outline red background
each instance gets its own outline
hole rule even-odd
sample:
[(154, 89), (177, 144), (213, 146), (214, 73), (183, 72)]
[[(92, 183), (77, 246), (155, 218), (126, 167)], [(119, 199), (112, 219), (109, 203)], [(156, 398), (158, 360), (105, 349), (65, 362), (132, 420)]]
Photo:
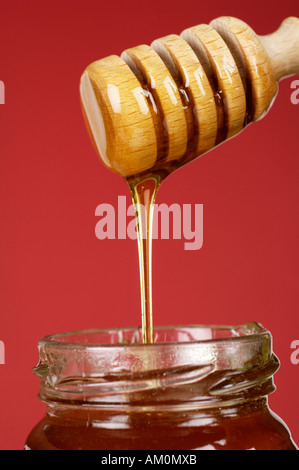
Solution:
[[(6, 365), (0, 366), (0, 449), (21, 449), (28, 433), (42, 415), (45, 406), (37, 401), (38, 379), (30, 373), (37, 360), (37, 341), (43, 335), (66, 330), (140, 324), (139, 280), (136, 243), (131, 240), (98, 240), (95, 236), (95, 208), (102, 203), (117, 204), (117, 195), (129, 195), (125, 182), (100, 164), (88, 138), (81, 115), (78, 91), (79, 78), (85, 67), (92, 61), (171, 33), (179, 33), (187, 27), (207, 22), (223, 14), (243, 18), (261, 35), (274, 31), (285, 17), (299, 14), (298, 0), (286, 0), (278, 3), (256, 0), (249, 2), (212, 0), (213, 2), (153, 0), (147, 3), (135, 1), (64, 0), (38, 1), (0, 0), (0, 79), (6, 84), (6, 104), (0, 107), (0, 210), (1, 218), (0, 241), (1, 259), (0, 280), (0, 338), (6, 345)], [(280, 83), (280, 92), (272, 109), (262, 121), (249, 127), (244, 133), (174, 174), (162, 185), (157, 203), (204, 203), (204, 247), (198, 251), (183, 251), (183, 241), (154, 240), (153, 267), (154, 312), (156, 324), (218, 323), (235, 324), (257, 320), (273, 332), (275, 351), (283, 364), (276, 376), (277, 391), (270, 399), (271, 406), (288, 424), (295, 440), (299, 443), (298, 366), (292, 365), (290, 343), (299, 338), (298, 299), (298, 237), (299, 233), (298, 150), (299, 105), (290, 104), (292, 77)]]

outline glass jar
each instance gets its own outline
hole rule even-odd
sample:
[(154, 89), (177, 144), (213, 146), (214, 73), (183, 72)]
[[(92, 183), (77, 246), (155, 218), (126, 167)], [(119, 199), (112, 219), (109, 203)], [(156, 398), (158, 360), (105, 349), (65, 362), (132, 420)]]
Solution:
[(279, 362), (272, 352), (272, 339), (270, 333), (259, 324), (251, 323), (236, 327), (192, 326), (156, 328), (154, 332), (154, 344), (143, 345), (140, 329), (93, 330), (54, 335), (42, 339), (39, 343), (40, 362), (34, 371), (40, 378), (40, 399), (48, 405), (46, 415), (30, 434), (25, 449), (40, 450), (192, 450), (198, 449), (223, 450), (296, 450), (288, 430), (281, 420), (268, 409), (267, 396), (275, 390), (272, 377), (279, 367)]

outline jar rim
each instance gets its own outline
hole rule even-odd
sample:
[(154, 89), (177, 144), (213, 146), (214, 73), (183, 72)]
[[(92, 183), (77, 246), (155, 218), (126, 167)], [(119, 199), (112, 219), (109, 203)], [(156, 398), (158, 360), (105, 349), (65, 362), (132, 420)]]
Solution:
[[(99, 406), (121, 406), (126, 402), (140, 407), (145, 393), (152, 398), (151, 406), (170, 404), (171, 400), (177, 400), (180, 395), (188, 402), (188, 406), (210, 406), (216, 401), (228, 403), (244, 400), (247, 396), (266, 395), (273, 390), (272, 376), (278, 367), (278, 363), (272, 351), (272, 335), (260, 323), (248, 323), (239, 326), (211, 325), (200, 325), (156, 327), (154, 331), (155, 344), (142, 344), (142, 333), (140, 328), (124, 328), (85, 330), (46, 336), (39, 341), (39, 362), (33, 372), (40, 377), (40, 398), (48, 403), (81, 403)], [(103, 340), (99, 343), (95, 342), (99, 338)]]
[[(44, 348), (51, 347), (67, 349), (78, 348), (82, 349), (111, 348), (117, 348), (124, 349), (129, 347), (141, 349), (146, 348), (158, 348), (168, 347), (172, 345), (181, 346), (193, 344), (209, 344), (214, 343), (219, 346), (222, 343), (240, 342), (240, 343), (259, 340), (264, 335), (271, 336), (270, 332), (261, 324), (256, 321), (237, 325), (208, 325), (200, 324), (182, 325), (156, 326), (154, 329), (154, 342), (145, 344), (141, 341), (135, 342), (97, 342), (68, 341), (72, 337), (78, 337), (81, 335), (102, 335), (115, 333), (121, 339), (123, 334), (134, 333), (142, 340), (142, 331), (141, 327), (120, 327), (97, 329), (88, 329), (78, 330), (53, 334), (42, 337), (38, 343), (39, 348)], [(155, 340), (155, 332), (158, 336), (165, 331), (180, 331), (202, 331), (208, 333), (209, 330), (215, 333), (214, 337), (179, 341), (169, 340), (163, 341)]]

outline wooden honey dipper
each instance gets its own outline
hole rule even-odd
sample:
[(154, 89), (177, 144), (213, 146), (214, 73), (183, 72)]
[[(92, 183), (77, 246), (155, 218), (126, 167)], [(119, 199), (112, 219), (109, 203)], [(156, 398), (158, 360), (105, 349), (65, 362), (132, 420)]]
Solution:
[(206, 25), (195, 26), (185, 30), (180, 36), (170, 35), (154, 41), (151, 46), (143, 45), (126, 50), (120, 57), (113, 55), (95, 62), (88, 66), (81, 78), (80, 93), (85, 121), (95, 147), (105, 165), (129, 180), (149, 174), (165, 176), (175, 169), (203, 154), (222, 142), (238, 133), (249, 123), (262, 117), (270, 107), (278, 89), (277, 82), (282, 78), (292, 74), (299, 74), (299, 19), (294, 17), (287, 18), (276, 32), (267, 36), (259, 36), (243, 21), (230, 17), (221, 17)]

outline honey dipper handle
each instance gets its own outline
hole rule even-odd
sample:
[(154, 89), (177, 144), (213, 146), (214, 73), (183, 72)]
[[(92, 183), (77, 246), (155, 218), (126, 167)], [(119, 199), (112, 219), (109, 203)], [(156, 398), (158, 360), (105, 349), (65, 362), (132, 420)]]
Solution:
[(295, 74), (299, 74), (299, 18), (294, 17), (290, 17), (285, 19), (278, 30), (272, 34), (264, 36), (260, 36), (260, 39), (269, 57), (272, 67), (275, 79), (278, 81), (287, 76)]

